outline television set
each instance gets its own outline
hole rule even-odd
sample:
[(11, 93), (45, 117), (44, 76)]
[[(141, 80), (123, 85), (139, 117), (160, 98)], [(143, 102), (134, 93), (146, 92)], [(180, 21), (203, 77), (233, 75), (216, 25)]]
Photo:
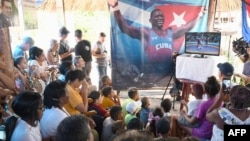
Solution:
[(185, 46), (184, 53), (187, 54), (193, 54), (197, 56), (195, 57), (199, 57), (204, 58), (204, 55), (220, 56), (220, 51), (221, 33), (219, 32), (186, 32), (185, 35)]

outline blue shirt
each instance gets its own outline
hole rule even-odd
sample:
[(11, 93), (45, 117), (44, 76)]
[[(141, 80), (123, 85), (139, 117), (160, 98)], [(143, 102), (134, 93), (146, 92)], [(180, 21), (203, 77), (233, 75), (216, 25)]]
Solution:
[(26, 59), (28, 60), (28, 58), (26, 54), (22, 49), (20, 46), (16, 46), (14, 50), (13, 55), (14, 58), (22, 56)]
[(140, 113), (140, 120), (144, 123), (144, 127), (145, 127), (148, 121), (148, 116), (150, 112), (150, 109), (148, 108), (141, 108)]

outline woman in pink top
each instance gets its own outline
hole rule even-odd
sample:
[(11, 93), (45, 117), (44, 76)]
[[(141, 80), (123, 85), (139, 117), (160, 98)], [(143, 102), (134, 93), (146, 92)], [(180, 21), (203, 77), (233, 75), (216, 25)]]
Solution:
[(194, 124), (199, 123), (199, 126), (194, 128), (189, 127), (182, 125), (180, 125), (182, 129), (183, 129), (190, 135), (195, 136), (201, 139), (210, 139), (212, 135), (212, 131), (213, 123), (209, 122), (206, 118), (206, 114), (208, 110), (213, 103), (216, 95), (219, 91), (220, 89), (220, 85), (219, 83), (214, 76), (210, 76), (212, 77), (208, 77), (207, 81), (205, 83), (205, 92), (207, 93), (208, 97), (208, 99), (200, 104), (197, 109), (194, 115), (195, 116), (189, 117), (185, 111), (183, 111), (180, 113), (190, 124)]

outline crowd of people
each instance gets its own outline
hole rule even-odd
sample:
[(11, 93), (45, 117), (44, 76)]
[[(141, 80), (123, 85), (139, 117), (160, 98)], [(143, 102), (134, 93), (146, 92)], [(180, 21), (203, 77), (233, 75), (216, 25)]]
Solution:
[[(234, 67), (228, 62), (218, 64), (218, 78), (215, 76), (209, 76), (205, 83), (194, 83), (191, 87), (191, 94), (196, 98), (193, 100), (180, 102), (185, 106), (180, 111), (179, 115), (173, 115), (171, 112), (172, 102), (169, 97), (161, 101), (158, 106), (152, 107), (147, 96), (142, 97), (138, 88), (134, 87), (130, 87), (127, 91), (127, 99), (121, 101), (119, 96), (112, 86), (112, 81), (108, 75), (103, 75), (100, 80), (100, 88), (92, 87), (91, 80), (84, 70), (84, 60), (81, 56), (72, 57), (72, 62), (60, 62), (59, 69), (64, 78), (48, 81), (42, 93), (35, 90), (23, 88), (19, 90), (21, 92), (13, 98), (8, 106), (6, 115), (2, 117), (2, 124), (5, 125), (6, 141), (32, 141), (36, 140), (47, 141), (114, 141), (128, 140), (137, 141), (143, 140), (154, 141), (224, 141), (224, 125), (250, 125), (250, 90), (247, 86), (231, 83), (229, 93), (225, 93), (222, 81), (226, 78), (231, 79), (234, 74)], [(29, 56), (39, 64), (45, 61), (43, 50), (33, 45), (29, 50)], [(25, 56), (19, 56), (15, 61), (15, 67), (23, 73), (29, 65), (25, 59)], [(43, 78), (41, 73), (42, 68), (38, 68), (40, 78)], [(45, 83), (46, 79), (42, 79)]]
[[(168, 98), (164, 99), (157, 107), (151, 107), (149, 98), (145, 96), (141, 98), (139, 89), (135, 87), (130, 87), (127, 91), (127, 99), (121, 101), (119, 95), (119, 91), (114, 90), (111, 79), (106, 72), (107, 67), (106, 50), (103, 43), (106, 35), (101, 33), (96, 45), (91, 49), (91, 45), (89, 41), (82, 39), (82, 32), (78, 28), (75, 32), (76, 41), (77, 43), (75, 47), (69, 47), (67, 40), (67, 36), (69, 32), (66, 27), (62, 27), (59, 31), (61, 39), (59, 41), (52, 39), (50, 43), (50, 47), (46, 54), (42, 48), (36, 46), (32, 37), (24, 37), (20, 45), (15, 48), (13, 52), (15, 71), (16, 69), (15, 82), (15, 86), (18, 93), (11, 98), (7, 98), (8, 103), (2, 106), (2, 124), (5, 125), (6, 140), (15, 141), (31, 141), (35, 140), (54, 141), (78, 140), (99, 141), (116, 141), (128, 139), (139, 140), (165, 141), (192, 140), (201, 140), (222, 141), (224, 137), (224, 124), (237, 125), (250, 124), (250, 90), (248, 85), (243, 85), (235, 84), (231, 80), (229, 91), (225, 92), (224, 89), (223, 79), (232, 80), (233, 75), (243, 78), (247, 84), (248, 79), (247, 68), (248, 61), (244, 60), (245, 66), (243, 74), (234, 72), (234, 68), (229, 62), (221, 63), (217, 65), (219, 72), (218, 76), (208, 76), (206, 83), (196, 83), (192, 84), (190, 94), (194, 95), (194, 100), (186, 101), (182, 100), (181, 102), (184, 106), (177, 116), (171, 114), (172, 101)], [(99, 87), (93, 85), (90, 78), (92, 56), (96, 58), (99, 77)]]
[[(107, 51), (104, 44), (106, 35), (102, 31), (99, 35), (99, 39), (92, 49), (91, 43), (82, 38), (82, 33), (80, 29), (75, 30), (76, 43), (75, 47), (70, 47), (67, 40), (69, 31), (66, 27), (62, 27), (59, 31), (61, 40), (51, 39), (49, 48), (46, 53), (41, 47), (36, 46), (32, 37), (24, 37), (21, 43), (14, 48), (13, 52), (15, 72), (15, 82), (16, 94), (11, 97), (6, 94), (6, 98), (2, 104), (1, 117), (2, 124), (5, 125), (6, 141), (31, 141), (35, 140), (54, 141), (85, 140), (92, 141), (116, 141), (128, 139), (135, 140), (169, 141), (188, 140), (201, 140), (222, 141), (224, 137), (224, 125), (250, 125), (250, 90), (248, 85), (249, 79), (248, 66), (249, 62), (249, 58), (244, 58), (241, 60), (245, 63), (243, 73), (234, 72), (234, 68), (229, 62), (221, 63), (217, 65), (219, 72), (218, 76), (208, 76), (206, 83), (194, 83), (191, 87), (191, 93), (196, 99), (189, 101), (180, 101), (185, 106), (180, 111), (178, 116), (171, 115), (171, 110), (172, 104), (169, 98), (164, 99), (157, 107), (151, 107), (149, 97), (140, 97), (140, 91), (135, 87), (130, 87), (127, 91), (127, 99), (120, 101), (119, 92), (113, 89), (111, 77), (107, 75)], [(92, 67), (92, 56), (96, 59), (99, 81), (98, 87), (92, 84), (92, 79), (90, 75)], [(232, 80), (233, 75), (237, 76), (244, 79), (245, 83), (241, 85), (229, 81), (230, 88), (225, 93), (223, 79)], [(249, 47), (246, 52), (250, 54)]]
[[(49, 48), (47, 52), (40, 47), (36, 46), (32, 37), (24, 37), (21, 43), (14, 48), (13, 53), (15, 80), (13, 84), (16, 90), (14, 95), (9, 95), (7, 92), (1, 91), (3, 101), (0, 106), (1, 128), (4, 132), (4, 136), (0, 136), (0, 140), (13, 141), (146, 141), (224, 141), (224, 125), (250, 125), (250, 91), (249, 82), (250, 80), (249, 57), (241, 56), (240, 57), (244, 63), (244, 68), (243, 73), (234, 72), (234, 67), (228, 62), (217, 64), (219, 76), (208, 76), (206, 82), (192, 84), (190, 94), (194, 96), (195, 100), (185, 101), (180, 101), (185, 107), (179, 111), (179, 115), (173, 115), (171, 112), (172, 102), (170, 98), (163, 99), (156, 107), (152, 107), (148, 96), (142, 97), (138, 88), (134, 87), (130, 87), (127, 91), (127, 98), (122, 102), (119, 96), (119, 91), (114, 90), (110, 76), (107, 75), (108, 58), (105, 43), (106, 34), (101, 32), (96, 43), (93, 47), (89, 41), (82, 38), (82, 31), (78, 28), (74, 33), (77, 44), (72, 48), (66, 40), (70, 32), (65, 26), (59, 30), (60, 40), (51, 39)], [(92, 84), (92, 79), (90, 75), (92, 68), (92, 57), (95, 57), (98, 73), (98, 87)], [(237, 76), (244, 80), (244, 84), (234, 84), (231, 80), (229, 89), (225, 93), (223, 79), (232, 80), (233, 75)], [(2, 0), (0, 19), (7, 17), (10, 10), (10, 2), (7, 0)], [(129, 27), (125, 26), (121, 14), (118, 10), (113, 8), (116, 17), (123, 32), (128, 31)], [(7, 18), (0, 21), (0, 27), (7, 27), (12, 25)], [(158, 14), (161, 19), (163, 15), (160, 10), (153, 10), (152, 17)], [(150, 51), (146, 52), (153, 63), (157, 57), (157, 53), (153, 57)], [(154, 64), (155, 68), (148, 71), (158, 70), (164, 70), (160, 64)], [(174, 31), (173, 36), (177, 38), (185, 32)], [(201, 17), (196, 17), (187, 27), (187, 29), (193, 27), (195, 21)], [(172, 33), (171, 29), (161, 30), (162, 34), (167, 36), (167, 33)], [(142, 34), (147, 38), (150, 29), (145, 29)], [(164, 59), (169, 52), (164, 51), (159, 57)], [(4, 82), (8, 82), (7, 77), (6, 79), (0, 75)], [(141, 40), (141, 36), (137, 37), (134, 33), (132, 36)], [(247, 48), (248, 55), (250, 55), (250, 48)]]

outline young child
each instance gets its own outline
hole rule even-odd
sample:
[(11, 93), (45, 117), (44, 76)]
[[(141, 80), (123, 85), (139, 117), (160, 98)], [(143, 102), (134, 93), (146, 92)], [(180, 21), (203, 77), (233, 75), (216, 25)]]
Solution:
[(98, 91), (93, 91), (89, 94), (88, 98), (90, 98), (94, 101), (93, 102), (89, 104), (88, 111), (93, 110), (95, 110), (100, 117), (104, 118), (108, 116), (109, 116), (109, 112), (107, 110), (100, 106), (100, 105), (102, 102), (102, 97)]
[(127, 126), (131, 119), (136, 118), (138, 117), (136, 116), (137, 114), (140, 110), (141, 105), (141, 101), (135, 101), (137, 102), (133, 101), (131, 102), (129, 102), (126, 106), (126, 111), (128, 112), (125, 117), (125, 125)]
[[(111, 78), (107, 75), (104, 75), (101, 79), (100, 86), (99, 87), (100, 91), (103, 87), (108, 86), (112, 86), (112, 82)], [(116, 94), (119, 95), (120, 94), (120, 90), (116, 90)]]
[(101, 85), (100, 83), (99, 89), (101, 90), (106, 86), (112, 86), (112, 81), (108, 75), (104, 75), (103, 77), (102, 75), (101, 81)]
[(119, 134), (126, 130), (125, 128), (125, 124), (123, 120), (118, 120), (114, 122), (111, 128), (113, 134), (112, 135), (109, 139), (109, 141), (114, 141), (115, 137)]
[(14, 65), (16, 69), (15, 82), (16, 87), (19, 92), (22, 92), (26, 90), (34, 90), (31, 87), (31, 83), (28, 82), (30, 82), (29, 77), (25, 69), (29, 68), (28, 67), (27, 60), (22, 56), (15, 58), (14, 61)]
[(161, 108), (162, 108), (164, 113), (163, 116), (164, 117), (170, 118), (171, 116), (170, 109), (171, 111), (172, 104), (170, 99), (168, 98), (164, 99), (161, 103)]
[(101, 106), (103, 95), (102, 97), (99, 92), (94, 90), (95, 91), (90, 92), (89, 96), (87, 97), (93, 100), (93, 102), (89, 103), (88, 110), (89, 111), (93, 110), (96, 111), (97, 114), (93, 116), (92, 117), (92, 118), (95, 122), (96, 126), (94, 127), (96, 131), (97, 131), (100, 136), (98, 137), (101, 137), (103, 126), (103, 122), (106, 117), (110, 116), (109, 111), (108, 111), (102, 107)]
[(164, 117), (163, 116), (163, 112), (161, 108), (159, 107), (155, 107), (153, 111), (149, 113), (148, 122), (146, 126), (146, 130), (150, 132), (152, 136), (156, 138), (157, 137), (160, 135), (158, 134), (156, 128), (156, 124), (160, 118)]
[(103, 96), (103, 101), (101, 105), (103, 108), (108, 110), (109, 109), (113, 106), (116, 105), (120, 105), (120, 101), (119, 97), (115, 94), (113, 88), (110, 86), (105, 86), (102, 90), (102, 94), (104, 97)]
[(147, 123), (148, 119), (148, 116), (150, 112), (150, 107), (149, 109), (150, 103), (148, 97), (143, 97), (141, 100), (142, 106), (141, 104), (140, 116), (140, 120), (143, 122), (144, 126), (145, 127)]
[[(204, 92), (204, 88), (202, 84), (198, 83), (194, 83), (191, 87), (191, 91), (192, 95), (196, 98), (195, 99), (187, 103), (185, 101), (181, 101), (185, 108), (186, 108), (187, 114), (190, 118), (191, 117), (194, 115), (195, 111), (200, 103), (204, 100), (202, 99)], [(187, 122), (181, 115), (178, 120), (178, 123), (184, 125), (191, 127), (197, 127), (200, 125), (198, 124), (192, 125)]]

